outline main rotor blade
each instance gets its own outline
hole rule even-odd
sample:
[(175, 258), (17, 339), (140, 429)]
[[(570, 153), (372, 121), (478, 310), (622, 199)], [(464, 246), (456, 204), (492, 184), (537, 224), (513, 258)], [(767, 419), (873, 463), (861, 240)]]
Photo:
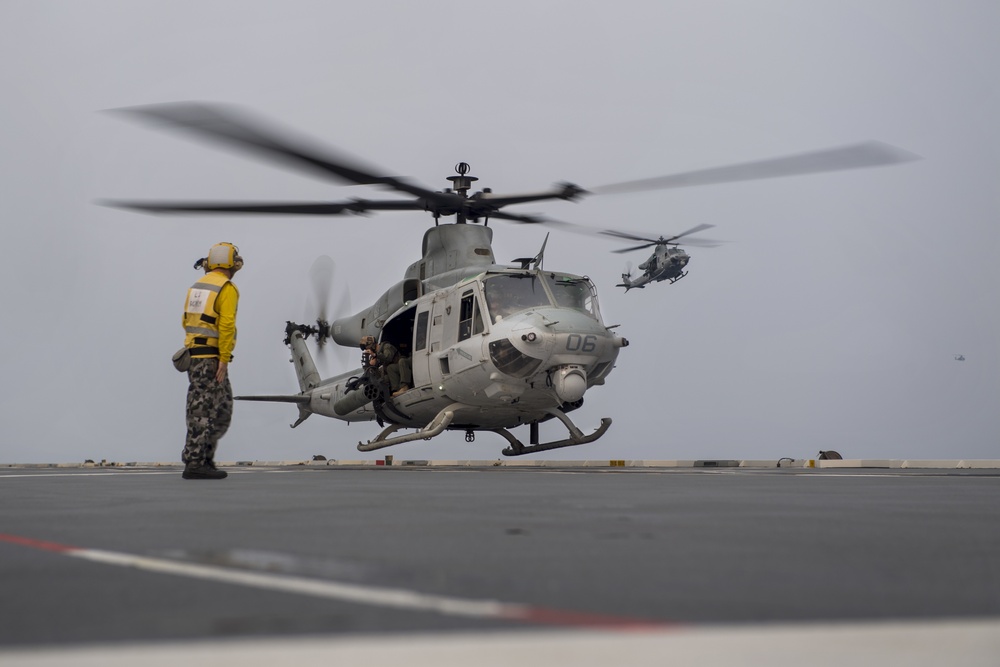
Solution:
[(696, 237), (688, 237), (681, 241), (670, 241), (671, 244), (688, 246), (710, 248), (717, 247), (724, 242), (710, 239), (704, 239)]
[(655, 244), (658, 240), (648, 238), (648, 237), (636, 235), (631, 233), (615, 230), (605, 230), (598, 232), (601, 234), (632, 240), (640, 241), (644, 241)]
[[(718, 241), (693, 237), (687, 238), (682, 242), (677, 240), (696, 232), (711, 228), (716, 225), (703, 223), (678, 234), (665, 239), (662, 237), (654, 239), (642, 234), (620, 230), (605, 230), (598, 232), (601, 234), (630, 240), (647, 242), (647, 244), (639, 247), (648, 247), (648, 245), (665, 244), (684, 245), (706, 247), (715, 247), (719, 245)], [(638, 248), (634, 247), (611, 252), (627, 252)]]
[(112, 110), (146, 119), (165, 126), (219, 142), (225, 145), (287, 164), (314, 174), (353, 184), (386, 186), (431, 201), (450, 204), (454, 198), (407, 182), (401, 178), (381, 175), (377, 169), (363, 164), (360, 160), (339, 154), (328, 148), (307, 147), (304, 141), (291, 137), (289, 132), (268, 126), (261, 120), (252, 118), (245, 112), (221, 105), (195, 102), (184, 102), (131, 107)]
[(623, 238), (632, 240), (643, 241), (654, 243), (664, 240), (670, 242), (693, 233), (714, 227), (715, 225), (703, 223), (665, 239), (661, 236), (659, 239), (655, 239), (635, 233), (618, 230), (604, 230), (600, 232), (601, 234)]
[(484, 203), (496, 209), (513, 204), (554, 199), (560, 199), (570, 201), (574, 201), (589, 193), (574, 184), (565, 182), (554, 185), (550, 190), (545, 191), (507, 195), (483, 192), (477, 193), (472, 199), (474, 204)]
[(714, 225), (710, 224), (702, 223), (685, 231), (671, 237), (667, 239), (668, 242), (672, 242), (678, 239), (693, 233), (714, 227)]
[[(611, 252), (621, 253), (648, 247), (662, 243), (672, 243), (677, 244), (676, 239), (715, 226), (710, 224), (701, 224), (668, 239), (656, 239), (618, 230), (599, 230), (591, 227), (557, 220), (538, 215), (523, 215), (511, 214), (498, 211), (491, 213), (489, 217), (517, 222), (533, 224), (542, 224), (547, 227), (560, 229), (564, 231), (591, 236), (606, 235), (632, 240), (646, 242), (642, 245)], [(683, 241), (683, 245), (706, 247), (715, 247), (720, 243), (709, 239), (688, 238)]]
[(621, 249), (614, 250), (611, 252), (618, 254), (639, 250), (655, 246), (658, 244), (656, 241), (644, 244)]
[(416, 200), (381, 201), (363, 200), (353, 200), (345, 202), (308, 203), (286, 202), (258, 202), (252, 203), (230, 202), (193, 202), (105, 200), (98, 203), (107, 206), (155, 214), (280, 214), (305, 215), (338, 215), (379, 210), (424, 210), (424, 205)]
[(542, 224), (550, 228), (557, 228), (565, 231), (588, 235), (594, 235), (599, 232), (595, 229), (572, 223), (549, 218), (541, 215), (529, 214), (512, 214), (499, 211), (494, 211), (489, 214), (489, 218), (506, 220), (516, 222), (531, 224)]
[(589, 188), (590, 192), (597, 194), (613, 194), (763, 179), (888, 165), (922, 159), (917, 155), (881, 142), (870, 141), (863, 143), (787, 156), (645, 179), (624, 182)]
[(489, 214), (490, 218), (500, 219), (517, 222), (531, 224), (540, 224), (554, 222), (542, 216), (527, 214), (511, 214), (498, 211), (495, 211)]

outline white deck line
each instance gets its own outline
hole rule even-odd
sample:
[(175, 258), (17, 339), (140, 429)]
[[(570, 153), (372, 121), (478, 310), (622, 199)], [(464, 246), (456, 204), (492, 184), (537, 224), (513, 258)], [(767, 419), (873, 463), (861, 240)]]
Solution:
[(277, 591), (307, 596), (341, 600), (354, 603), (459, 616), (491, 618), (519, 618), (527, 607), (490, 600), (477, 600), (427, 594), (404, 589), (380, 587), (257, 572), (107, 551), (88, 549), (73, 549), (62, 553), (67, 556), (105, 564), (139, 569), (159, 573)]

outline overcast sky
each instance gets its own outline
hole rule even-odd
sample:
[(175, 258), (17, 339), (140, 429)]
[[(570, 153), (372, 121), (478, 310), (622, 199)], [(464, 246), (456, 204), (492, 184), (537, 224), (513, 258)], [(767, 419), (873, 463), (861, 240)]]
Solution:
[[(369, 305), (417, 259), (429, 216), (407, 213), (329, 219), (154, 217), (94, 205), (101, 198), (333, 199), (382, 196), (372, 188), (342, 187), (123, 119), (102, 109), (194, 99), (234, 104), (437, 190), (462, 160), (497, 193), (540, 189), (560, 180), (594, 186), (877, 139), (916, 153), (923, 160), (883, 168), (522, 206), (516, 210), (598, 227), (668, 235), (705, 222), (718, 226), (702, 235), (727, 241), (720, 248), (692, 248), (687, 279), (626, 293), (615, 287), (627, 260), (642, 263), (646, 254), (614, 255), (617, 242), (554, 231), (546, 250), (545, 267), (591, 276), (598, 286), (605, 320), (631, 341), (604, 387), (591, 389), (573, 419), (587, 432), (612, 416), (612, 429), (597, 443), (537, 455), (544, 458), (600, 459), (807, 458), (832, 448), (849, 458), (999, 458), (1000, 311), (997, 307), (1000, 189), (999, 3), (903, 0), (527, 2), (83, 1), (6, 0), (0, 4), (1, 184), (5, 208), (0, 263), (4, 289), (0, 462), (177, 461), (183, 444), (186, 381), (168, 362), (183, 339), (180, 321), (183, 294), (197, 275), (191, 264), (218, 240), (236, 242), (247, 262), (240, 275), (239, 343), (230, 373), (236, 394), (294, 393), (298, 388), (282, 339), (285, 320), (308, 320), (309, 267), (320, 254), (337, 262), (336, 295), (349, 287), (354, 309)], [(314, 416), (293, 431), (296, 410), (290, 405), (237, 403), (233, 426), (220, 445), (219, 460), (357, 459), (374, 458), (494, 459), (507, 443), (491, 433), (465, 444), (462, 432), (364, 455), (354, 448), (380, 429)], [(494, 248), (501, 262), (536, 253), (547, 230), (497, 221)], [(347, 370), (332, 353), (320, 365), (325, 376)], [(556, 425), (545, 424), (543, 438), (563, 437)]]

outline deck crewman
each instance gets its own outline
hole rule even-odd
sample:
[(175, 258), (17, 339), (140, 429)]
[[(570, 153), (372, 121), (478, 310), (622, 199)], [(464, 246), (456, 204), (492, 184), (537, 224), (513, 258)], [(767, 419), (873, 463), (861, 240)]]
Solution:
[(186, 350), (190, 357), (188, 372), (189, 384), (186, 406), (187, 437), (181, 458), (186, 466), (182, 474), (184, 479), (224, 479), (228, 473), (217, 468), (214, 459), (219, 440), (229, 429), (233, 411), (233, 394), (228, 374), (236, 341), (236, 318), (239, 293), (231, 278), (244, 264), (237, 247), (230, 243), (218, 243), (211, 247), (207, 257), (199, 259), (195, 264), (195, 269), (203, 269), (206, 273), (188, 290), (183, 317)]

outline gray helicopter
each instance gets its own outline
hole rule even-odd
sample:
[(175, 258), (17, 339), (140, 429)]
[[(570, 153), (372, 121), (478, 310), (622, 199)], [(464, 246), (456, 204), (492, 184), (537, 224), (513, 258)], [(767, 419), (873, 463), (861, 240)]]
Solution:
[[(689, 254), (680, 248), (678, 239), (714, 226), (709, 224), (702, 224), (668, 238), (661, 236), (656, 240), (636, 234), (614, 230), (606, 230), (600, 233), (620, 238), (645, 242), (639, 245), (612, 251), (621, 254), (655, 246), (653, 254), (637, 268), (644, 272), (633, 281), (630, 269), (622, 274), (622, 282), (616, 286), (624, 287), (626, 292), (634, 288), (643, 289), (648, 283), (668, 280), (671, 285), (689, 274), (684, 270), (690, 259)], [(714, 247), (718, 242), (701, 239), (690, 238), (684, 244)]]
[[(135, 107), (118, 111), (342, 183), (375, 186), (405, 194), (407, 198), (309, 202), (104, 201), (105, 205), (156, 214), (217, 214), (337, 216), (379, 211), (422, 211), (430, 213), (435, 223), (424, 233), (421, 258), (405, 269), (403, 279), (387, 289), (368, 309), (329, 322), (322, 312), (314, 324), (286, 323), (284, 343), (290, 350), (299, 388), (297, 393), (236, 398), (294, 404), (299, 412), (293, 428), (314, 413), (344, 421), (376, 421), (383, 429), (374, 439), (357, 444), (361, 452), (434, 437), (447, 430), (463, 430), (471, 443), (477, 432), (493, 432), (509, 442), (502, 454), (514, 456), (594, 442), (608, 430), (612, 419), (603, 417), (597, 430), (585, 435), (566, 414), (580, 407), (589, 388), (604, 384), (627, 341), (602, 321), (595, 285), (586, 276), (543, 268), (545, 242), (538, 253), (505, 266), (494, 258), (490, 218), (580, 231), (581, 227), (535, 215), (506, 213), (504, 206), (554, 199), (575, 200), (586, 194), (609, 194), (885, 165), (915, 159), (905, 151), (874, 142), (721, 168), (586, 189), (564, 182), (542, 191), (508, 195), (494, 194), (489, 188), (469, 195), (475, 180), (467, 163), (459, 163), (447, 189), (436, 191), (292, 136), (229, 107), (203, 103), (179, 103)], [(390, 392), (384, 379), (366, 364), (330, 378), (321, 379), (305, 341), (312, 336), (320, 346), (329, 340), (358, 352), (360, 338), (369, 336), (408, 350), (413, 382), (406, 391)], [(539, 424), (551, 420), (562, 422), (569, 435), (561, 440), (539, 442)], [(522, 443), (510, 429), (528, 426), (529, 444)], [(454, 216), (454, 223), (443, 224), (440, 219)], [(395, 435), (408, 427), (414, 433)]]

